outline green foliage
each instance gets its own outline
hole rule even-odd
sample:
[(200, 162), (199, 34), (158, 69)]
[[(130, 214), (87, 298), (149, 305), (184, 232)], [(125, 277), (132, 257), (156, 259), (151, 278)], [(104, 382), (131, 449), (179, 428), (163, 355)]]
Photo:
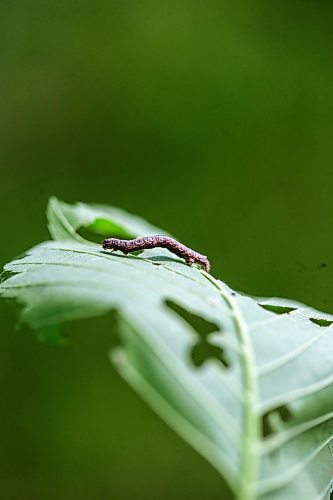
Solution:
[(166, 250), (156, 249), (129, 256), (103, 251), (100, 245), (84, 238), (78, 231), (90, 230), (100, 234), (132, 237), (163, 232), (140, 219), (115, 208), (82, 204), (69, 205), (52, 198), (47, 209), (49, 229), (54, 241), (42, 243), (5, 266), (0, 285), (0, 295), (23, 304), (21, 319), (37, 331), (39, 338), (54, 342), (61, 340), (59, 326), (64, 322), (103, 314), (113, 309), (117, 311), (121, 346), (110, 354), (120, 373), (151, 406), (167, 422), (220, 472), (240, 500), (323, 499), (328, 499), (332, 481), (333, 459), (331, 446), (333, 433), (333, 360), (333, 316), (285, 299), (255, 299), (233, 291), (225, 284), (198, 268), (188, 266)]

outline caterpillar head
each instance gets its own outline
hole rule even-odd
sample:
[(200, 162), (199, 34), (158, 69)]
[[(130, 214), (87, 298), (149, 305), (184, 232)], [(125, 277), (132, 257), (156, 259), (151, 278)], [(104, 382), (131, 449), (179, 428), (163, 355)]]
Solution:
[(109, 239), (105, 239), (102, 244), (103, 248), (103, 249), (116, 250), (122, 249), (123, 245), (123, 241), (116, 238), (107, 238)]

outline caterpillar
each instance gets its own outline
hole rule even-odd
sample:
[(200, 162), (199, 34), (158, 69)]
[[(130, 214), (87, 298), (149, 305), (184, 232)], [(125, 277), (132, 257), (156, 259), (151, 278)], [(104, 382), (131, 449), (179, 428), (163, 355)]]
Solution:
[(184, 259), (189, 266), (196, 263), (202, 266), (206, 272), (210, 273), (210, 264), (207, 257), (195, 251), (190, 249), (176, 240), (168, 236), (162, 235), (156, 235), (152, 236), (147, 236), (129, 240), (125, 240), (114, 238), (105, 239), (102, 244), (104, 249), (116, 250), (120, 250), (126, 255), (131, 252), (158, 247), (166, 248), (171, 252)]

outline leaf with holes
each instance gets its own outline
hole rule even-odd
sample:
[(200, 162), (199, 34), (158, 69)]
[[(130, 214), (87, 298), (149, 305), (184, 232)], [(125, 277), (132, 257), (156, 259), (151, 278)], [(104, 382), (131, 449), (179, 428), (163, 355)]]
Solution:
[(41, 338), (55, 341), (59, 336), (58, 328), (63, 322), (103, 314), (114, 308), (118, 311), (122, 346), (111, 353), (111, 358), (122, 375), (155, 410), (166, 421), (216, 468), (227, 481), (239, 500), (322, 499), (329, 498), (333, 472), (332, 444), (333, 426), (333, 317), (298, 303), (281, 299), (256, 299), (234, 292), (225, 284), (198, 268), (190, 267), (165, 249), (146, 250), (139, 255), (110, 254), (102, 250), (100, 245), (86, 239), (82, 234), (87, 230), (110, 236), (135, 237), (162, 231), (140, 219), (114, 208), (81, 204), (70, 205), (53, 198), (48, 207), (49, 228), (54, 241), (43, 243), (31, 249), (22, 257), (6, 265), (0, 287), (1, 297), (14, 299), (23, 305), (21, 319), (35, 329)]

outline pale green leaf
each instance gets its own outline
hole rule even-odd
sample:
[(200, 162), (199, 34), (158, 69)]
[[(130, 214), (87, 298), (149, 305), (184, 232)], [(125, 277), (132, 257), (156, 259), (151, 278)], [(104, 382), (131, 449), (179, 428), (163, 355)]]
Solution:
[[(166, 250), (146, 251), (138, 256), (104, 252), (100, 245), (84, 240), (77, 232), (79, 228), (90, 228), (102, 234), (117, 234), (126, 237), (163, 232), (137, 218), (117, 209), (79, 204), (71, 206), (53, 198), (48, 209), (49, 229), (55, 241), (44, 243), (33, 248), (22, 257), (6, 265), (0, 293), (3, 297), (15, 299), (23, 305), (21, 319), (35, 329), (41, 337), (54, 341), (58, 325), (72, 320), (104, 314), (113, 309), (118, 311), (122, 345), (110, 355), (120, 373), (156, 411), (164, 419), (217, 469), (230, 485), (237, 498), (243, 500), (328, 499), (333, 475), (332, 440), (333, 428), (333, 317), (298, 303), (281, 299), (256, 299), (234, 292), (225, 284), (198, 268), (190, 267)], [(191, 324), (188, 313), (207, 320), (214, 329), (203, 337)], [(194, 361), (194, 351), (202, 348), (205, 343), (211, 352), (199, 367)]]

